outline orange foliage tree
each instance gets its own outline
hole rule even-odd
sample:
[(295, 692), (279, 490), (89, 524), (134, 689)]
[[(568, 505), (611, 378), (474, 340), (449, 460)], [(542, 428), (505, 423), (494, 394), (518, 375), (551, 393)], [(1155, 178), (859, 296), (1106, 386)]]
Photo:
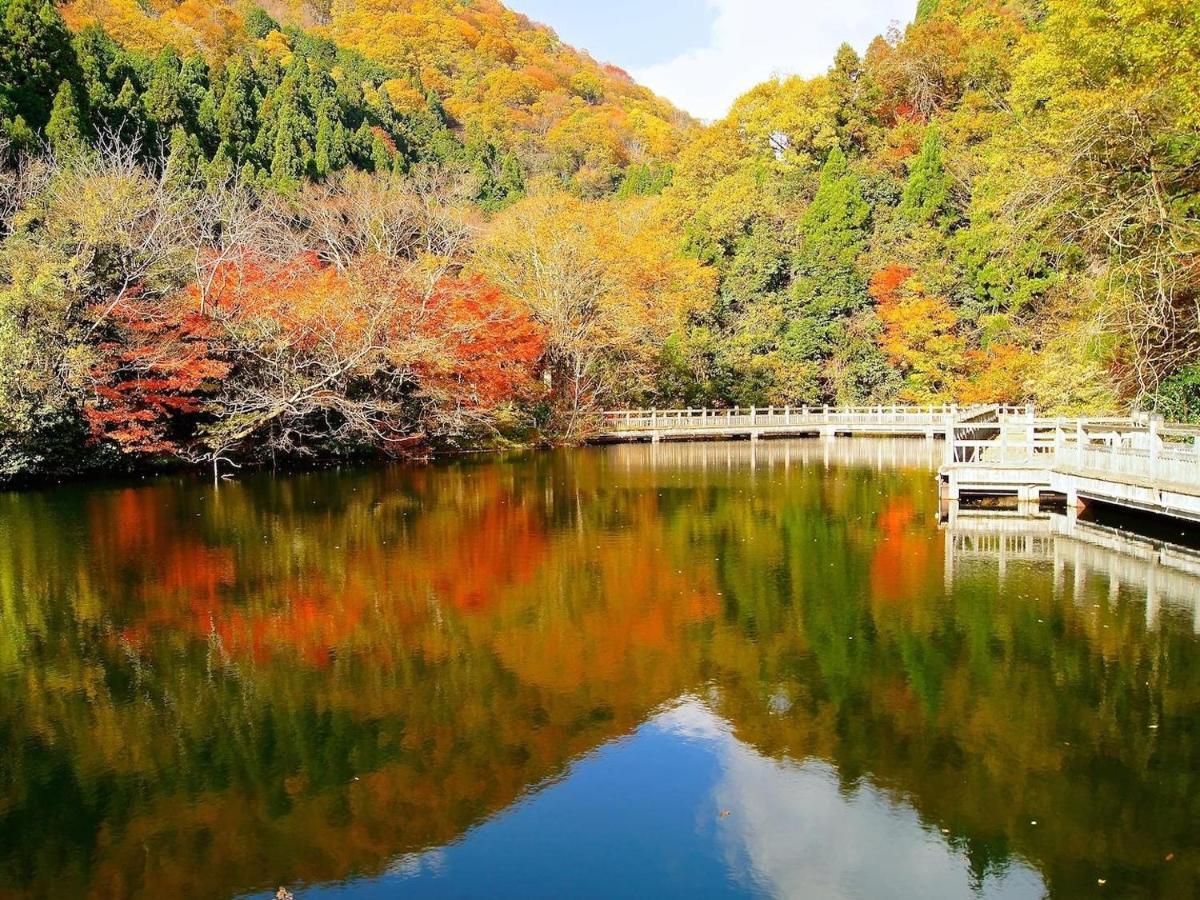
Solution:
[(93, 437), (114, 442), (124, 453), (159, 454), (178, 452), (193, 430), (206, 397), (211, 395), (230, 369), (224, 360), (215, 323), (178, 297), (159, 302), (131, 296), (109, 313), (110, 339), (96, 347), (97, 358), (88, 371), (91, 389), (83, 409)]
[(957, 314), (944, 298), (929, 294), (923, 284), (912, 278), (912, 269), (894, 264), (876, 273), (869, 285), (870, 296), (876, 301), (878, 315), (884, 326), (882, 348), (892, 362), (899, 367), (904, 377), (901, 397), (904, 401), (918, 403), (944, 402), (951, 399), (962, 375), (966, 348), (958, 329), (959, 323)]
[(311, 452), (319, 443), (336, 450), (362, 446), (396, 450), (431, 434), (450, 436), (493, 427), (502, 406), (533, 388), (533, 367), (542, 354), (542, 334), (525, 308), (481, 278), (438, 277), (426, 286), (407, 276), (390, 261), (374, 257), (342, 272), (321, 262), (314, 253), (279, 263), (260, 258), (218, 274), (213, 315), (225, 327), (231, 347), (232, 375), (214, 406), (220, 416), (206, 434), (215, 459), (250, 442), (272, 453)]

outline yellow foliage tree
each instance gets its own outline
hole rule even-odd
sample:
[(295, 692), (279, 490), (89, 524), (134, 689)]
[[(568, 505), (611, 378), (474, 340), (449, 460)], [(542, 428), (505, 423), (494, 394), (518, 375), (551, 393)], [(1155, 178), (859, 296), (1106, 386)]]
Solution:
[(498, 217), (483, 242), (473, 265), (511, 296), (527, 304), (546, 332), (547, 346), (543, 367), (555, 405), (554, 429), (567, 438), (578, 437), (587, 426), (588, 415), (601, 405), (636, 400), (651, 387), (659, 348), (692, 312), (711, 300), (716, 275), (705, 266), (678, 253), (678, 242), (658, 211), (656, 201), (642, 198), (622, 203), (611, 201), (588, 202), (562, 194), (529, 197)]

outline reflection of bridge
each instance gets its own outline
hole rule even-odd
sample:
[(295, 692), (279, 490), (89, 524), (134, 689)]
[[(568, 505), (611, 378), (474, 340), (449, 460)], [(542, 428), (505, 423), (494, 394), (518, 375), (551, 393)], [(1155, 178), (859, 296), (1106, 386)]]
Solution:
[(940, 448), (926, 441), (903, 438), (879, 437), (832, 441), (788, 440), (756, 442), (734, 442), (664, 443), (654, 446), (632, 444), (609, 448), (614, 465), (631, 470), (656, 469), (677, 469), (718, 471), (725, 469), (751, 469), (833, 467), (871, 468), (877, 471), (898, 470), (916, 470), (933, 473), (944, 456)]
[(1145, 596), (1147, 623), (1154, 625), (1164, 602), (1193, 613), (1195, 630), (1200, 634), (1200, 551), (1077, 519), (1074, 515), (1021, 516), (991, 512), (969, 512), (954, 510), (944, 527), (946, 540), (945, 566), (947, 589), (962, 569), (983, 562), (996, 566), (1003, 580), (1011, 563), (1027, 562), (1052, 565), (1055, 593), (1064, 591), (1068, 567), (1073, 575), (1073, 597), (1080, 598), (1089, 579), (1106, 577), (1110, 596), (1115, 599), (1122, 586), (1130, 586)]
[(652, 442), (748, 438), (753, 443), (764, 437), (863, 435), (919, 435), (946, 438), (941, 477), (945, 499), (953, 501), (972, 495), (1007, 495), (1032, 505), (1043, 491), (1065, 495), (1071, 507), (1097, 501), (1128, 508), (1200, 521), (1200, 426), (1170, 425), (1150, 416), (1101, 419), (1040, 419), (1032, 408), (989, 405), (960, 409), (956, 406), (782, 407), (739, 409), (629, 410), (604, 413), (594, 439), (609, 442)]

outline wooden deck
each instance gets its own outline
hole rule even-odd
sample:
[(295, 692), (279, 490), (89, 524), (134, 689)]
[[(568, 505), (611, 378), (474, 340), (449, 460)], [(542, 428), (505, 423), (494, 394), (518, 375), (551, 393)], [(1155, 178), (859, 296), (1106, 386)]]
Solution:
[(944, 406), (783, 407), (718, 409), (626, 410), (605, 412), (593, 439), (598, 442), (729, 440), (818, 436), (829, 440), (840, 435), (906, 435), (945, 440), (943, 462), (940, 470), (943, 498), (951, 503), (975, 496), (1015, 496), (1022, 505), (1035, 504), (1045, 491), (1065, 496), (1072, 509), (1094, 501), (1200, 523), (1200, 427), (1166, 423), (1155, 417), (1072, 419), (1039, 417), (1033, 407), (979, 406), (967, 408)]
[(1063, 495), (1072, 509), (1094, 502), (1200, 522), (1200, 427), (1166, 423), (1155, 417), (1092, 419), (1040, 418), (1030, 412), (1023, 415), (1000, 415), (995, 422), (953, 426), (946, 448), (946, 460), (940, 471), (945, 499), (953, 501), (977, 495), (1015, 495), (1021, 503), (1035, 503), (1043, 491)]

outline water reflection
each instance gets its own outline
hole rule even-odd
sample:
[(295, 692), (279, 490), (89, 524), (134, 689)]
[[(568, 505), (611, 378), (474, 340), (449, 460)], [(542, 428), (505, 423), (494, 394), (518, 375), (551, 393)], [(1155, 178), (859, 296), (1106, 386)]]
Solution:
[(1053, 519), (1018, 525), (937, 527), (936, 447), (923, 439), (622, 447), (445, 466), (254, 478), (219, 486), (185, 480), (0, 495), (0, 893), (18, 896), (222, 896), (306, 884), (365, 895), (395, 887), (515, 895), (593, 892), (798, 894), (808, 882), (828, 893), (1019, 896), (1094, 891), (1100, 878), (1121, 895), (1187, 893), (1200, 885), (1196, 767), (1200, 696), (1194, 574), (1171, 546), (1133, 548), (1102, 532), (1059, 532)]

